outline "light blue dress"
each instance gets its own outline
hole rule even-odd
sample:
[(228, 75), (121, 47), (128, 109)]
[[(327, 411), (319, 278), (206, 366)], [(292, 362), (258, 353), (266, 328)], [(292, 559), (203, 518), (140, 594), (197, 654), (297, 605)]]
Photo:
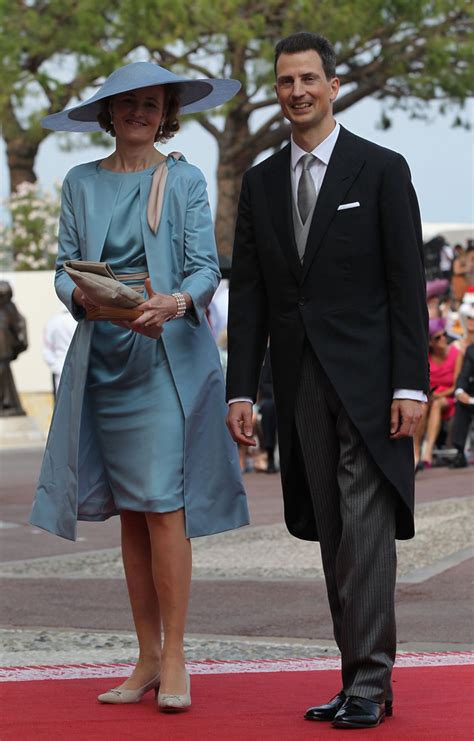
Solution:
[[(183, 506), (187, 538), (195, 538), (247, 525), (249, 518), (236, 447), (225, 425), (226, 410), (224, 380), (217, 350), (205, 313), (220, 279), (212, 218), (209, 206), (205, 179), (199, 169), (180, 158), (169, 157), (166, 164), (168, 170), (160, 222), (155, 233), (147, 222), (147, 206), (151, 189), (153, 168), (137, 173), (119, 174), (102, 169), (99, 162), (84, 163), (70, 170), (63, 184), (55, 283), (57, 294), (79, 322), (66, 357), (30, 520), (31, 524), (66, 538), (76, 539), (78, 521), (102, 521), (117, 514), (125, 506), (137, 510), (167, 511)], [(72, 301), (75, 285), (62, 267), (66, 260), (108, 260), (117, 271), (141, 271), (146, 264), (154, 290), (160, 293), (187, 292), (192, 298), (193, 312), (177, 320), (166, 322), (159, 342), (111, 325), (87, 321), (81, 308)]]
[[(92, 338), (87, 382), (104, 467), (116, 509), (152, 512), (168, 512), (184, 507), (183, 483), (184, 417), (162, 341), (158, 341), (108, 322), (95, 322)], [(114, 189), (117, 195), (101, 258), (118, 274), (131, 274), (147, 271), (146, 259), (140, 215), (140, 179), (149, 175), (153, 168), (136, 173), (119, 173), (99, 168), (104, 188)]]

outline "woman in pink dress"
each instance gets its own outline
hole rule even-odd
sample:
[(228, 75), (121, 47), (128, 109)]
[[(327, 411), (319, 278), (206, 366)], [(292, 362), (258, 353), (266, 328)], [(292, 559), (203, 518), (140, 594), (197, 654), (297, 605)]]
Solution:
[[(429, 320), (429, 357), (431, 394), (424, 418), (419, 426), (414, 440), (415, 450), (415, 462), (418, 471), (423, 468), (431, 467), (433, 448), (439, 434), (442, 422), (451, 418), (454, 413), (455, 399), (454, 395), (456, 379), (460, 371), (462, 355), (457, 347), (452, 344), (448, 344), (445, 329), (445, 320), (441, 318), (434, 318)], [(425, 447), (422, 460), (420, 463), (421, 445), (425, 437)]]

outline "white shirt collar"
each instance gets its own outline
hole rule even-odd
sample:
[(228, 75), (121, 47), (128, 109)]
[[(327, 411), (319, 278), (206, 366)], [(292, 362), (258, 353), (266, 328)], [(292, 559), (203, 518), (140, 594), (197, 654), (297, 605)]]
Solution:
[[(340, 124), (336, 122), (336, 124), (333, 130), (311, 153), (327, 166), (331, 156), (340, 131)], [(294, 171), (301, 157), (308, 153), (299, 147), (291, 136), (291, 166)]]

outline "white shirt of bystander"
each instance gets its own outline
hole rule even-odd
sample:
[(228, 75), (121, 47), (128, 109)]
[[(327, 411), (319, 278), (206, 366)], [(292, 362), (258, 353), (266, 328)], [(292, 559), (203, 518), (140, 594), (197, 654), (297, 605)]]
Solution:
[(67, 352), (75, 330), (77, 325), (76, 321), (65, 308), (64, 310), (52, 316), (48, 321), (45, 327), (43, 337), (43, 358), (49, 367), (54, 377), (57, 387), (62, 370)]

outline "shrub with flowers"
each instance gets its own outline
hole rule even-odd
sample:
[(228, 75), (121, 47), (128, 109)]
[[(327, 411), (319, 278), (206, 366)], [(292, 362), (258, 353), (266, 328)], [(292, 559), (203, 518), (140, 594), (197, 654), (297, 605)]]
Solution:
[(57, 249), (57, 241), (58, 221), (60, 208), (59, 187), (56, 187), (54, 195), (45, 191), (36, 183), (22, 182), (7, 201), (6, 205), (11, 214), (11, 224), (0, 228), (1, 262), (6, 263), (9, 255), (14, 270), (45, 270), (54, 268)]

